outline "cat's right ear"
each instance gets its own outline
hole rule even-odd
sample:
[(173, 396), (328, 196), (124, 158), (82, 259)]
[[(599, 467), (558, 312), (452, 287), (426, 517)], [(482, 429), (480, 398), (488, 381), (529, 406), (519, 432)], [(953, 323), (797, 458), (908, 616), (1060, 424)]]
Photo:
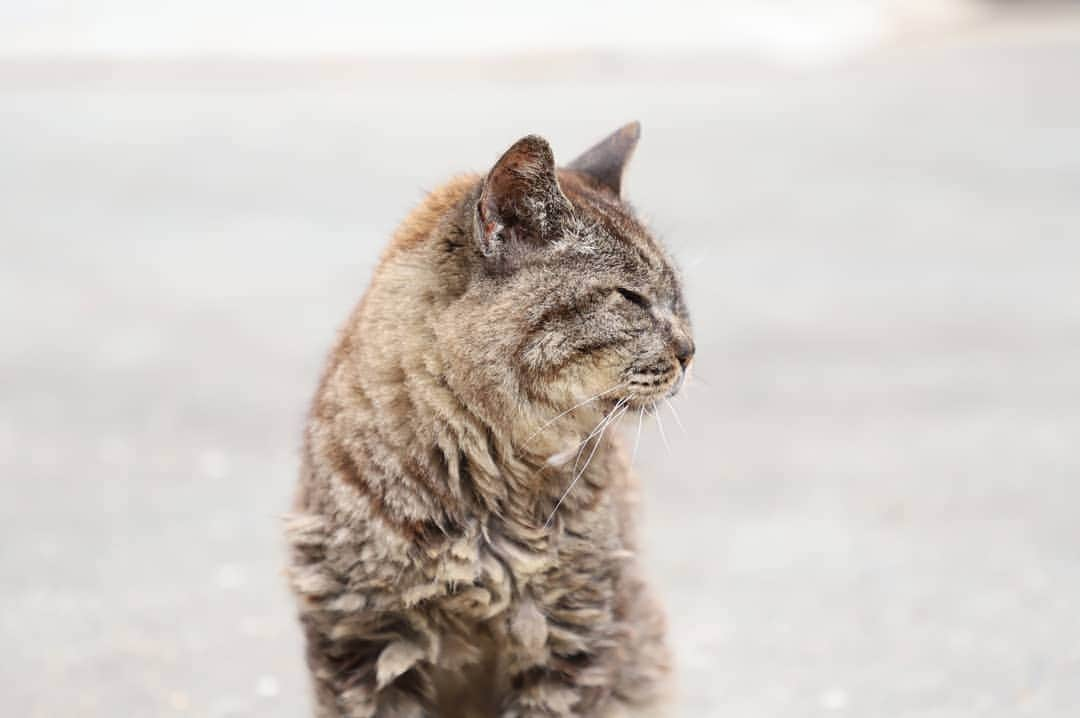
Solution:
[(572, 207), (559, 186), (553, 154), (549, 143), (540, 136), (530, 135), (518, 141), (503, 154), (486, 176), (475, 211), (475, 235), (481, 253), (488, 258), (505, 258), (509, 254), (529, 244), (540, 244), (561, 234), (563, 220)]
[(640, 123), (634, 121), (622, 127), (589, 149), (571, 163), (567, 168), (583, 173), (619, 197), (621, 190), (622, 175), (637, 146), (641, 131)]

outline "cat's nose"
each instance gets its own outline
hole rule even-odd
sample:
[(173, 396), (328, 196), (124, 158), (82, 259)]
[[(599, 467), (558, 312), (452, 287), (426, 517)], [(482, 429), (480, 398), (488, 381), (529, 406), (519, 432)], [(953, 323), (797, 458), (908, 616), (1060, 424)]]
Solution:
[(688, 337), (680, 337), (675, 339), (674, 346), (675, 356), (684, 370), (694, 356), (695, 350), (695, 346), (692, 340)]

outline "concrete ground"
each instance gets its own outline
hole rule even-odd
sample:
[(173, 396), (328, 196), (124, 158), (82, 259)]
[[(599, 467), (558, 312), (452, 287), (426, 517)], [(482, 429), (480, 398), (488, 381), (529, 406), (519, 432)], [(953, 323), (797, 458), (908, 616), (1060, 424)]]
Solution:
[(363, 289), (379, 247), (410, 205), (451, 171), (483, 168), (520, 134), (542, 132), (565, 160), (620, 123), (638, 117), (645, 131), (626, 191), (684, 264), (697, 330), (699, 380), (676, 402), (685, 430), (664, 415), (667, 450), (655, 425), (647, 427), (637, 465), (648, 485), (648, 561), (669, 606), (685, 716), (1073, 716), (1080, 706), (1080, 26), (1074, 16), (1018, 25), (995, 25), (871, 55), (843, 66), (787, 73), (744, 65), (573, 59), (492, 66), (78, 65), (0, 63), (0, 705), (9, 716), (299, 716), (308, 703), (299, 637), (282, 577), (278, 517), (289, 505), (305, 404), (334, 331)]

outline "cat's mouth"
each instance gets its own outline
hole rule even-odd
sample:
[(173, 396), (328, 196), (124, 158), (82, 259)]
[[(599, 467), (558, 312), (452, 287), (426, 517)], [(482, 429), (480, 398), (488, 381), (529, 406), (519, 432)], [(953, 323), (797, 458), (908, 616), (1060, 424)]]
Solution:
[(638, 367), (632, 368), (627, 377), (627, 391), (624, 399), (627, 404), (633, 408), (648, 408), (662, 399), (675, 396), (681, 388), (684, 382), (686, 372), (681, 368), (670, 363), (663, 363), (644, 367)]

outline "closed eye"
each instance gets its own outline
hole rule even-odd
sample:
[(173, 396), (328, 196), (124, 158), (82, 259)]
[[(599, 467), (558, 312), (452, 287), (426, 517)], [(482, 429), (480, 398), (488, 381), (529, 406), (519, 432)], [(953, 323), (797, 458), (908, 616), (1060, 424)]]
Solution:
[(648, 309), (650, 305), (648, 300), (643, 295), (628, 289), (620, 287), (615, 290), (625, 299), (631, 303), (644, 309)]

